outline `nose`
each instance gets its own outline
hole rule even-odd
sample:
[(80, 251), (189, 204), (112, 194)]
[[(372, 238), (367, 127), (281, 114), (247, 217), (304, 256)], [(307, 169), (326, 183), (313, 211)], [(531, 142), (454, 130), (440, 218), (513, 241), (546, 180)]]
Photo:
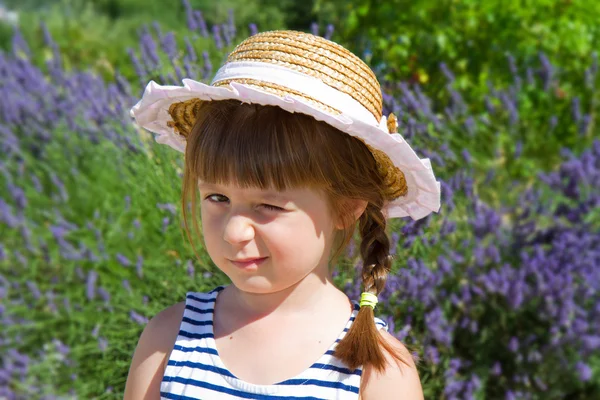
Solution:
[(254, 228), (250, 219), (246, 217), (239, 215), (232, 215), (226, 222), (224, 230), (224, 234), (223, 239), (231, 244), (237, 244), (242, 242), (246, 242), (254, 238), (255, 233)]

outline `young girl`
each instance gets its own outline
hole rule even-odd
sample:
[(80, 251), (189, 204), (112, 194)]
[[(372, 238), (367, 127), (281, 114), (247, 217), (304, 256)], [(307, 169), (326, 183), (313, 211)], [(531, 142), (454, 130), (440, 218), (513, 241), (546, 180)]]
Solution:
[[(380, 85), (369, 67), (342, 46), (319, 37), (297, 31), (270, 31), (251, 36), (235, 48), (210, 85), (184, 78), (183, 87), (160, 86), (151, 81), (131, 114), (139, 125), (158, 134), (156, 140), (185, 153), (185, 167), (182, 202), (186, 231), (191, 242), (187, 206), (190, 201), (193, 227), (214, 263), (232, 282), (206, 293), (188, 292), (185, 300), (162, 311), (147, 324), (135, 350), (125, 390), (125, 400), (144, 399), (423, 399), (422, 389), (411, 353), (387, 331), (386, 323), (374, 316), (374, 309), (390, 268), (390, 243), (386, 233), (386, 218), (409, 216), (416, 220), (440, 209), (440, 188), (427, 159), (420, 159), (397, 131), (395, 116), (383, 117)], [(350, 299), (333, 285), (331, 271), (359, 225), (364, 292), (359, 301)], [(195, 209), (200, 206), (201, 230)]]

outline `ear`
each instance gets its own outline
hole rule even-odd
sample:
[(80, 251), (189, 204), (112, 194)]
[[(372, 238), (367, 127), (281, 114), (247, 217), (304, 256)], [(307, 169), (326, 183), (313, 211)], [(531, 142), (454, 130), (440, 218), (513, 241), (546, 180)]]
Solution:
[(354, 224), (360, 217), (365, 211), (368, 205), (368, 201), (364, 200), (359, 200), (354, 199), (350, 200), (346, 200), (344, 203), (343, 215), (340, 216), (336, 224), (336, 229), (340, 230), (345, 229)]

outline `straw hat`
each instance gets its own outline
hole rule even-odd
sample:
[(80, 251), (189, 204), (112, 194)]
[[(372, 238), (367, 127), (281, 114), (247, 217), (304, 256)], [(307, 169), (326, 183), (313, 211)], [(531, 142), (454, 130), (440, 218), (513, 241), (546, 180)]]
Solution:
[(303, 32), (284, 30), (262, 32), (246, 39), (234, 49), (209, 85), (190, 79), (182, 79), (183, 86), (161, 86), (153, 81), (149, 82), (141, 99), (131, 110), (131, 115), (139, 126), (157, 134), (156, 141), (169, 146), (181, 152), (185, 151), (186, 138), (192, 128), (202, 101), (236, 99), (243, 102), (277, 106), (291, 113), (297, 112), (309, 115), (357, 138), (367, 145), (378, 165), (379, 171), (388, 187), (387, 198), (383, 211), (387, 218), (411, 216), (415, 221), (440, 209), (440, 184), (436, 181), (429, 159), (420, 159), (397, 131), (396, 117), (392, 114), (388, 117), (382, 115), (382, 96), (380, 86), (372, 70), (359, 58), (343, 47), (329, 40)]

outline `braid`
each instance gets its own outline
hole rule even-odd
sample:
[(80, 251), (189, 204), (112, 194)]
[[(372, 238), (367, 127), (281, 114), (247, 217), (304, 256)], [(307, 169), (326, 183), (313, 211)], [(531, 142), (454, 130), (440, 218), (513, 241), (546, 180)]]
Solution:
[(359, 228), (362, 238), (360, 250), (364, 265), (362, 273), (362, 278), (364, 287), (364, 291), (379, 295), (383, 290), (387, 279), (387, 275), (391, 268), (391, 262), (389, 254), (390, 243), (385, 231), (386, 227), (386, 222), (381, 210), (369, 204), (365, 213), (361, 216)]
[[(337, 345), (335, 351), (335, 356), (344, 362), (352, 371), (362, 365), (369, 365), (380, 371), (385, 370), (386, 360), (383, 350), (385, 350), (399, 360), (403, 361), (401, 356), (380, 336), (374, 321), (374, 309), (368, 306), (364, 306), (360, 309), (354, 322), (344, 337)], [(386, 222), (381, 208), (369, 203), (359, 222), (359, 227), (362, 240), (360, 250), (363, 261), (362, 278), (364, 291), (377, 295), (383, 291), (388, 273), (391, 268), (391, 257), (389, 256), (390, 242), (385, 232)]]

